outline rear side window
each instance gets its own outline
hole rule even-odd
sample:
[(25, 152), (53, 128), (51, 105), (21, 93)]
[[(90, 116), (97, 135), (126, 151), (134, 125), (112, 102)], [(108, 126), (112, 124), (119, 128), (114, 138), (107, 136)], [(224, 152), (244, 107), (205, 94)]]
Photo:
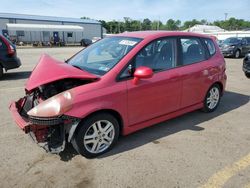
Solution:
[(180, 39), (181, 45), (182, 51), (181, 49), (182, 60), (182, 64), (185, 65), (186, 65), (202, 61), (206, 60), (206, 56), (204, 48), (199, 39), (200, 38), (191, 37), (193, 38), (182, 38)]
[(210, 56), (214, 55), (215, 54), (216, 50), (215, 46), (212, 40), (210, 39), (204, 39), (204, 41), (208, 49)]
[(0, 50), (6, 49), (6, 45), (1, 38), (0, 36)]

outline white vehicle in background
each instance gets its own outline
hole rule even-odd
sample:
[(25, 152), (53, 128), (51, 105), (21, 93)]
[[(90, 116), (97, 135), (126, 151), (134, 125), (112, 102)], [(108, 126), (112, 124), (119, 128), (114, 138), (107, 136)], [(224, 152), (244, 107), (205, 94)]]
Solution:
[(102, 38), (100, 37), (93, 37), (92, 39), (92, 43), (94, 43), (100, 40)]

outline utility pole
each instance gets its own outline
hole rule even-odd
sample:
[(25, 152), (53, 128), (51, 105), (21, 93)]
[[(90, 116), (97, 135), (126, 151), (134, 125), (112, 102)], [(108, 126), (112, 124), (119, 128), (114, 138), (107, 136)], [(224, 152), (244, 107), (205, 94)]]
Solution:
[(225, 22), (227, 19), (228, 13), (224, 13), (225, 17)]
[(160, 21), (160, 17), (159, 17), (157, 25), (157, 30), (159, 30)]
[(118, 19), (118, 33), (121, 33), (120, 28), (120, 21)]

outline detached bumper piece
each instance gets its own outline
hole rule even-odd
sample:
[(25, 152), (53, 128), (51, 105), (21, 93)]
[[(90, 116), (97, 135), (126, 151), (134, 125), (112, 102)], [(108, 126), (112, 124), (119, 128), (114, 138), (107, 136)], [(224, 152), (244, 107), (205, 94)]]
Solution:
[(19, 112), (19, 111), (21, 107), (25, 103), (25, 99), (23, 98), (21, 99), (20, 100), (16, 102), (12, 102), (9, 107), (9, 109), (13, 118), (18, 126), (26, 133), (30, 132), (29, 131), (29, 123), (27, 118), (21, 116)]
[(65, 133), (64, 124), (59, 124), (57, 125), (52, 125), (48, 126), (42, 125), (31, 125), (29, 134), (34, 141), (48, 152), (57, 154), (64, 150), (65, 146)]
[(31, 96), (27, 96), (15, 102), (12, 102), (9, 107), (12, 116), (16, 123), (24, 132), (29, 134), (34, 141), (48, 152), (57, 154), (64, 150), (66, 141), (65, 136), (66, 132), (71, 125), (79, 121), (78, 118), (68, 116), (52, 117), (45, 118), (28, 116), (27, 113), (33, 106)]

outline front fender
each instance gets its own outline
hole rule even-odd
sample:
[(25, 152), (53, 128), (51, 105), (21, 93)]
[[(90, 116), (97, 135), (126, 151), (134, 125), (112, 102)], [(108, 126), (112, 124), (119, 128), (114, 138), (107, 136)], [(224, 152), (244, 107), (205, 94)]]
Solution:
[(95, 112), (102, 110), (111, 110), (117, 112), (121, 117), (123, 121), (124, 125), (127, 125), (127, 96), (126, 83), (124, 82), (119, 82), (112, 86), (89, 92), (85, 93), (82, 93), (78, 91), (75, 92), (74, 99), (73, 107), (67, 112), (64, 114), (71, 116), (83, 119)]

